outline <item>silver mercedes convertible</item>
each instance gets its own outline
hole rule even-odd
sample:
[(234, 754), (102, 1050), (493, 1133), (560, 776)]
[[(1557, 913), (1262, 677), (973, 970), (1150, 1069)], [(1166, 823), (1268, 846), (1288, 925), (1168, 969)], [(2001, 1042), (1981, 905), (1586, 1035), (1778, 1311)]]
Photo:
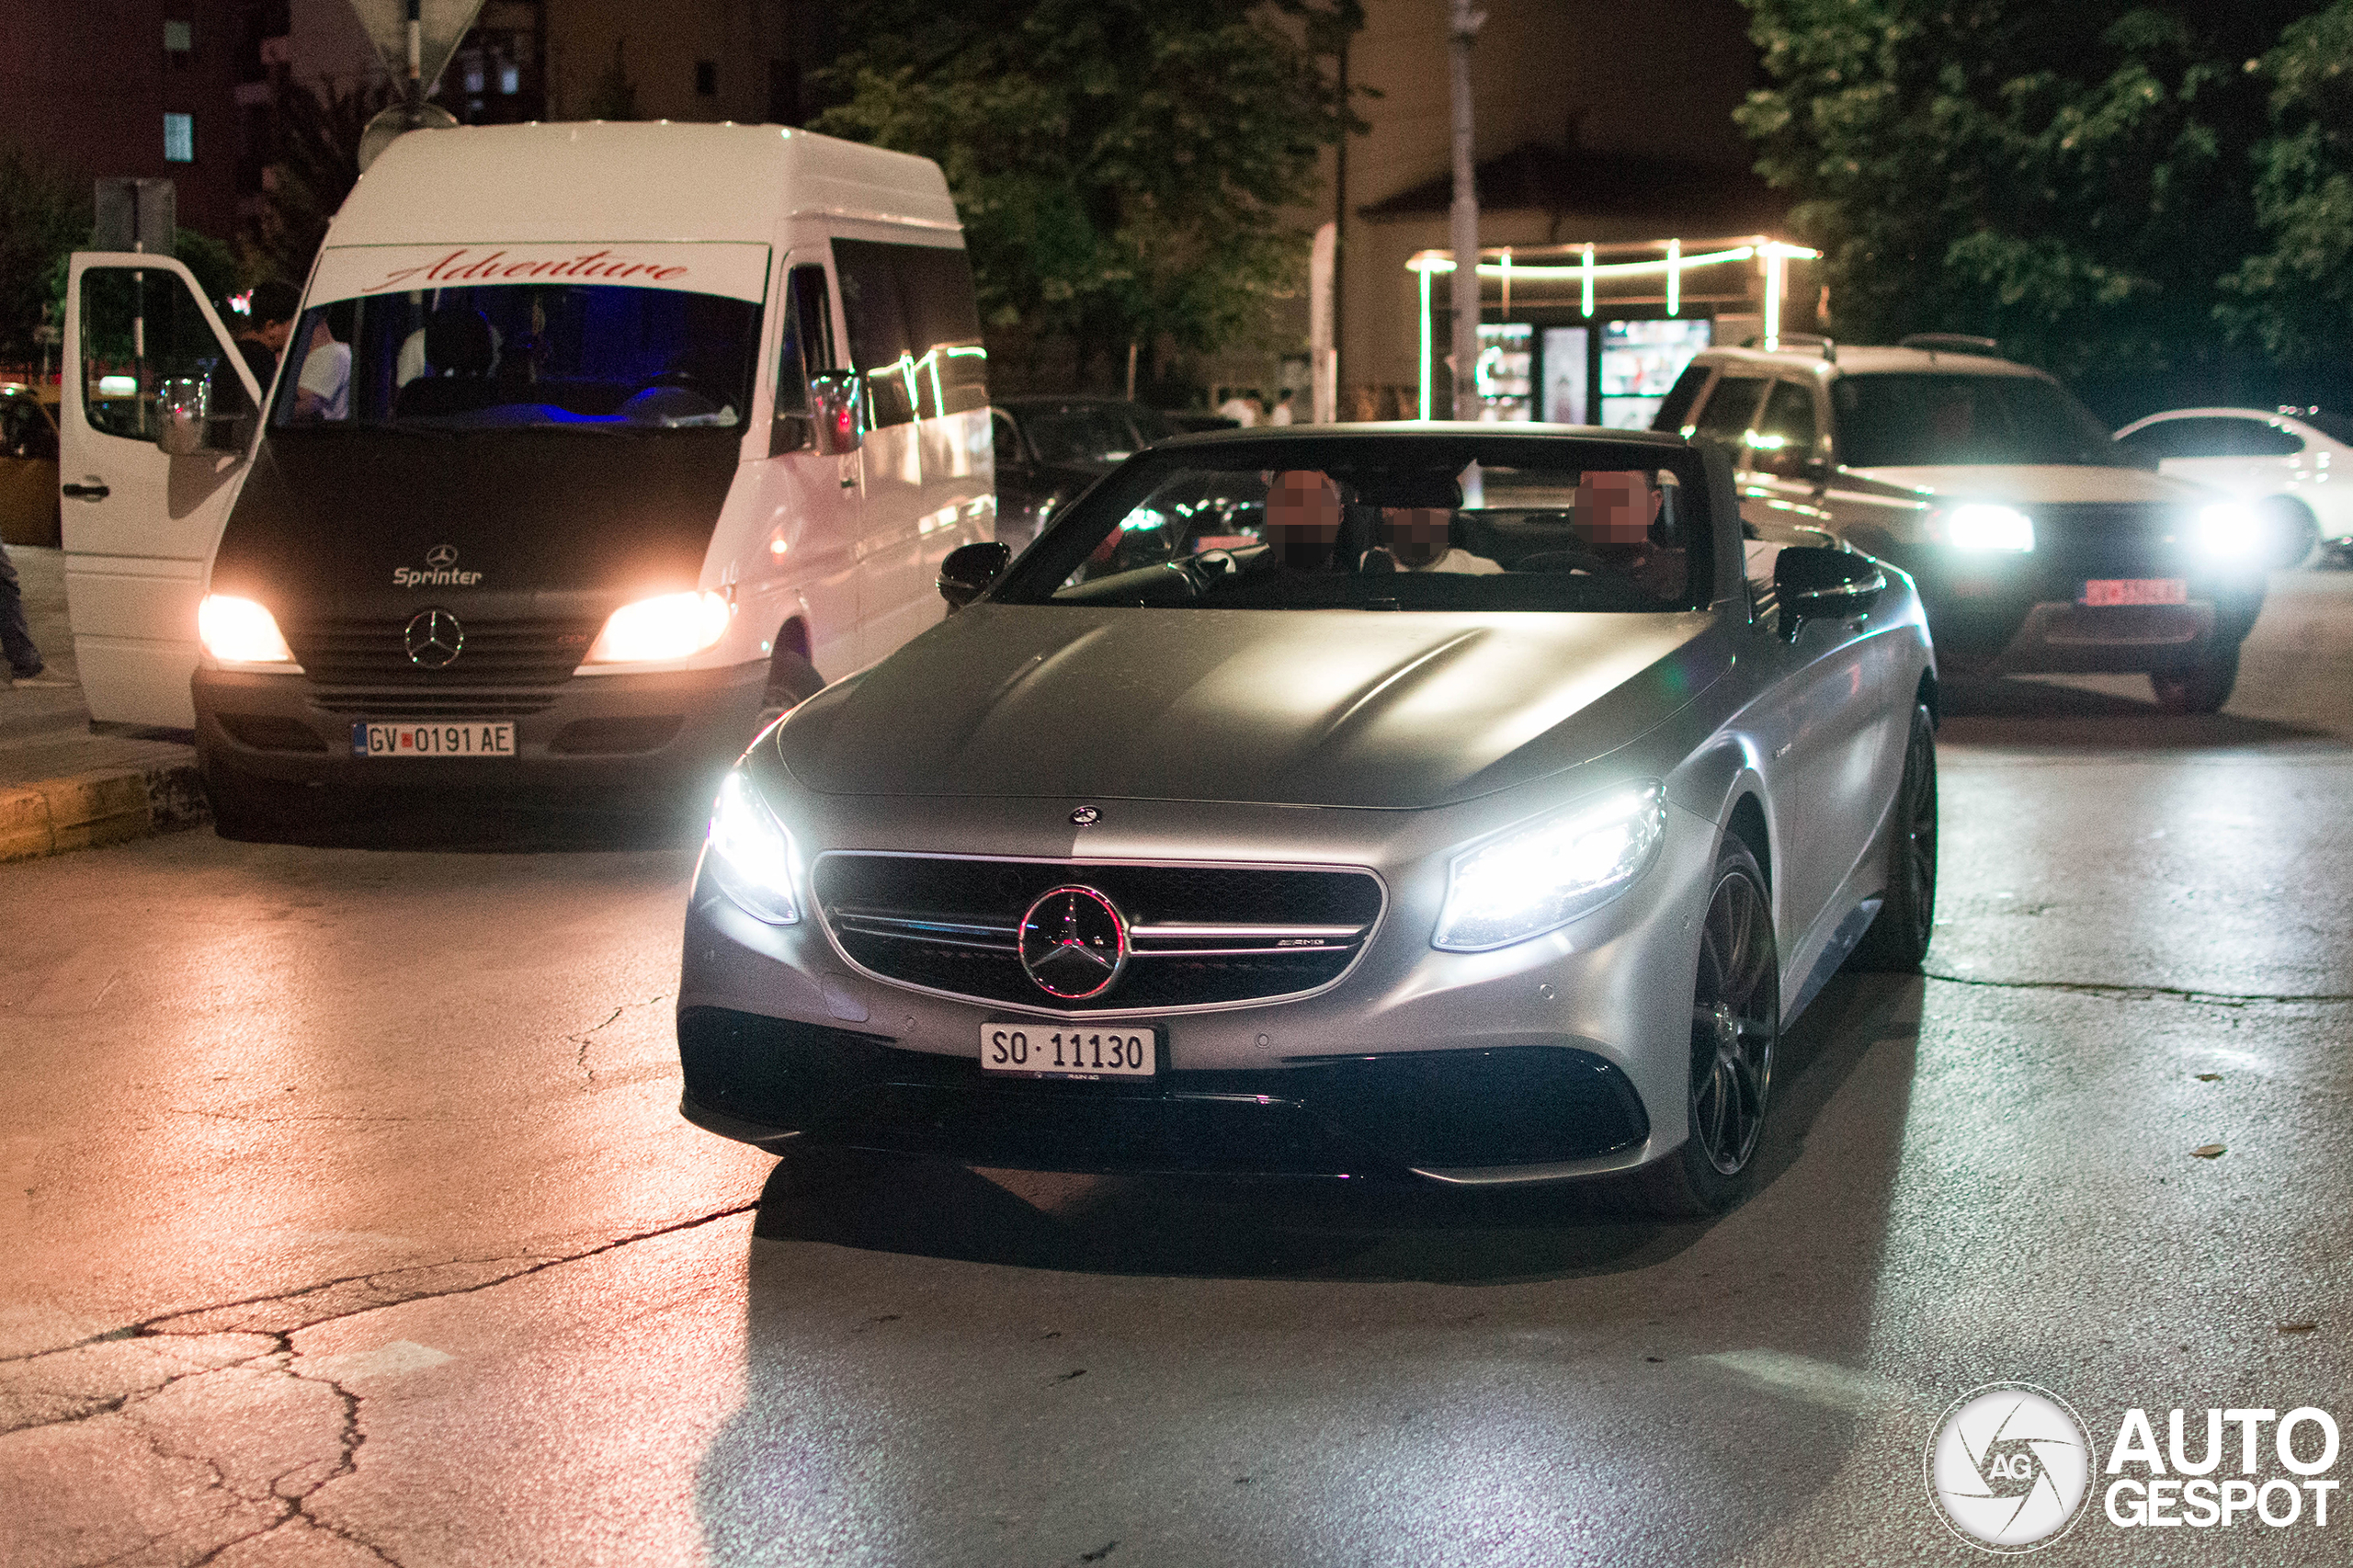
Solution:
[(1855, 551), (1745, 536), (1726, 454), (1666, 435), (1415, 424), (1234, 432), (1173, 439), (1132, 457), (1068, 506), (1017, 561), (1000, 544), (966, 545), (942, 565), (948, 619), (879, 664), (819, 693), (759, 738), (723, 783), (689, 903), (677, 1020), (688, 1119), (765, 1149), (835, 1145), (1017, 1169), (1412, 1176), (1453, 1185), (1611, 1178), (1666, 1211), (1721, 1210), (1753, 1182), (1782, 1031), (1840, 965), (1916, 969), (1929, 937), (1936, 866), (1935, 663), (1916, 596), (1904, 574)]

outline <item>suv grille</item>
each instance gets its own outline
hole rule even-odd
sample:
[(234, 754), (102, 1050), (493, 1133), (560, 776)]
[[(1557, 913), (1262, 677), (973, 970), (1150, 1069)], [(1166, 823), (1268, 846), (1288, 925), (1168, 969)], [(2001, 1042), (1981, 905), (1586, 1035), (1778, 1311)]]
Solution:
[[(1087, 1013), (1191, 1008), (1298, 995), (1333, 983), (1349, 968), (1378, 924), (1385, 895), (1376, 877), (1359, 870), (972, 859), (835, 852), (820, 858), (813, 881), (817, 902), (844, 952), (861, 968), (886, 980), (979, 1001), (1042, 1011)], [(1128, 922), (1131, 955), (1119, 980), (1099, 996), (1072, 1001), (1033, 983), (1021, 960), (1018, 927), (1038, 897), (1063, 884), (1089, 887), (1114, 903)]]
[(430, 690), (456, 687), (541, 687), (563, 684), (579, 665), (597, 630), (597, 621), (563, 619), (463, 620), (463, 645), (458, 656), (443, 668), (426, 669), (410, 662), (404, 641), (408, 617), (392, 618), (342, 618), (285, 624), (283, 632), (312, 683), (324, 687), (395, 687)]

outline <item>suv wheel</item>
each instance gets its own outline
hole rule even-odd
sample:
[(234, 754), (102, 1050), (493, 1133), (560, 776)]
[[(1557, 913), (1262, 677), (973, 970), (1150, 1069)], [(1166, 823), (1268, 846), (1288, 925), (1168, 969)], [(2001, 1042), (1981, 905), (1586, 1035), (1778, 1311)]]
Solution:
[(2231, 697), (2239, 672), (2240, 643), (2234, 642), (2207, 649), (2194, 663), (2171, 669), (2150, 672), (2150, 680), (2156, 703), (2162, 711), (2177, 714), (2210, 714), (2219, 711)]

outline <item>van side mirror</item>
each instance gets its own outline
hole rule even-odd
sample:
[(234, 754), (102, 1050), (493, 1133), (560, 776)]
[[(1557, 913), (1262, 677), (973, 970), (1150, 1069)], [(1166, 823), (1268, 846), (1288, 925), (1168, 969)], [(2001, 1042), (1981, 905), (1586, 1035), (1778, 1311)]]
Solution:
[(863, 428), (862, 380), (855, 370), (823, 372), (810, 377), (810, 403), (814, 430), (814, 449), (820, 455), (844, 455), (858, 450), (862, 442)]
[(172, 378), (160, 381), (153, 407), (155, 442), (159, 449), (169, 456), (189, 456), (203, 450), (209, 430), (210, 384), (199, 378)]
[(1774, 586), (1779, 611), (1779, 630), (1784, 640), (1794, 641), (1802, 622), (1807, 619), (1846, 619), (1868, 613), (1889, 585), (1880, 563), (1869, 556), (1845, 550), (1806, 546), (1782, 548), (1775, 560)]
[(943, 560), (937, 585), (951, 613), (972, 601), (1002, 574), (1011, 559), (1011, 549), (1000, 540), (972, 542), (951, 551)]

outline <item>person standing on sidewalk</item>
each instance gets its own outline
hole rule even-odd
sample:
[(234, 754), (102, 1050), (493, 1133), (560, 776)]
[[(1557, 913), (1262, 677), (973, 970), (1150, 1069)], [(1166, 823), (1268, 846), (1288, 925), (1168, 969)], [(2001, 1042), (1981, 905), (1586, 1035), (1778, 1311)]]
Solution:
[(32, 638), (24, 608), (20, 581), (4, 543), (0, 545), (0, 653), (5, 653), (13, 681), (29, 681), (45, 674), (46, 665)]

